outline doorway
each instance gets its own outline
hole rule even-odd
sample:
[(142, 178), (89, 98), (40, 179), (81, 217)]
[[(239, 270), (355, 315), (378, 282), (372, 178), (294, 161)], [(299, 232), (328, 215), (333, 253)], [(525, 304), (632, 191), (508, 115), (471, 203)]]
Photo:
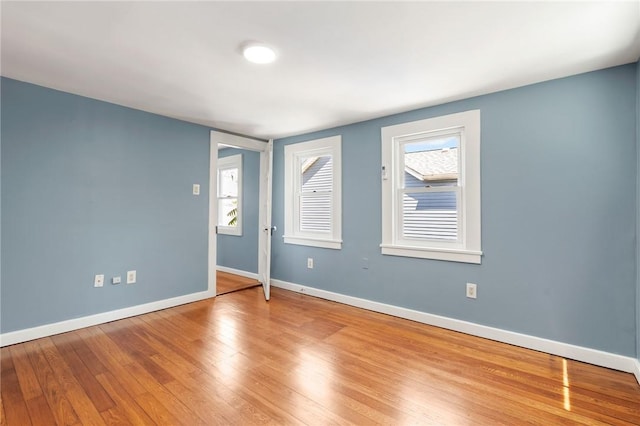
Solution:
[(232, 147), (218, 143), (218, 174), (217, 197), (218, 214), (217, 231), (217, 283), (216, 296), (261, 285), (258, 279), (259, 200), (260, 164), (260, 152)]
[(271, 223), (271, 187), (272, 141), (267, 142), (214, 131), (211, 131), (210, 184), (209, 195), (210, 199), (209, 242), (209, 289), (217, 295), (262, 285), (266, 301), (270, 299), (270, 281)]

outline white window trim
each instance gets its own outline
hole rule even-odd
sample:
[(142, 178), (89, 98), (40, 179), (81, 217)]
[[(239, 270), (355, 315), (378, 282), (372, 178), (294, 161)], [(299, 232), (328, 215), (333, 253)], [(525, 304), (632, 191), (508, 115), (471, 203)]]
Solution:
[[(342, 186), (341, 177), (341, 135), (305, 142), (287, 145), (284, 147), (285, 167), (285, 227), (283, 239), (285, 243), (333, 249), (341, 249), (342, 245), (342, 199), (341, 190)], [(318, 156), (329, 153), (332, 157), (333, 167), (332, 208), (331, 232), (327, 235), (310, 232), (301, 232), (297, 226), (299, 219), (299, 207), (295, 196), (298, 191), (297, 166), (299, 157)]]
[[(242, 226), (243, 206), (242, 187), (243, 181), (242, 158), (242, 154), (238, 154), (225, 157), (220, 157), (217, 164), (218, 170), (218, 185), (220, 185), (221, 180), (219, 174), (221, 170), (236, 168), (238, 169), (238, 205), (237, 226), (232, 226), (218, 225), (217, 230), (218, 234), (238, 236), (242, 236)], [(217, 200), (220, 200), (218, 187), (216, 194), (218, 194)], [(219, 203), (217, 203), (216, 208), (219, 208)]]
[[(480, 110), (474, 110), (385, 127), (381, 128), (382, 164), (382, 242), (380, 246), (382, 254), (480, 264), (482, 255), (481, 246), (480, 149)], [(461, 234), (458, 241), (450, 242), (423, 242), (414, 245), (399, 237), (398, 199), (396, 190), (405, 171), (396, 165), (400, 163), (398, 149), (401, 142), (412, 137), (428, 136), (444, 131), (458, 129), (462, 131), (460, 143), (460, 167), (459, 180), (461, 204), (459, 214), (459, 230)]]

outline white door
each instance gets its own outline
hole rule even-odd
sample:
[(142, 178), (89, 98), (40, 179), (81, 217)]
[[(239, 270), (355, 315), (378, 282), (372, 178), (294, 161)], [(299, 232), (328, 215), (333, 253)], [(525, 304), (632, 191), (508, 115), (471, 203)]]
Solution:
[(266, 301), (270, 299), (270, 280), (271, 238), (272, 234), (275, 229), (272, 225), (271, 220), (272, 192), (272, 173), (273, 151), (273, 141), (269, 140), (266, 149), (261, 152), (260, 161), (260, 174), (261, 178), (260, 187), (260, 202), (259, 213), (261, 229), (259, 237), (259, 259), (258, 272), (259, 280), (262, 284)]
[(216, 230), (217, 220), (217, 165), (218, 157), (217, 152), (218, 144), (260, 152), (260, 163), (259, 216), (258, 265), (258, 279), (262, 284), (266, 301), (270, 299), (270, 276), (271, 238), (272, 228), (271, 223), (273, 140), (267, 143), (252, 139), (215, 131), (211, 131), (210, 142), (210, 189), (209, 193), (210, 201), (209, 241), (208, 292), (212, 297), (216, 295), (217, 236)]

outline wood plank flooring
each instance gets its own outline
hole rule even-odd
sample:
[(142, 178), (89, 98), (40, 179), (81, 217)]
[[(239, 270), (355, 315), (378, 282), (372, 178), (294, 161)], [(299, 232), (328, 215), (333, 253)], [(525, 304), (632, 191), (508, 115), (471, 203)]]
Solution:
[(265, 302), (259, 287), (195, 303), (3, 348), (1, 352), (0, 425), (80, 425), (123, 424), (204, 425), (300, 424), (317, 425), (342, 424), (370, 425), (377, 424), (462, 425), (577, 424), (640, 425), (640, 386), (631, 375), (330, 302), (274, 288), (270, 302)]
[(244, 277), (229, 273), (220, 271), (217, 272), (216, 294), (220, 295), (253, 287), (260, 284), (257, 280), (250, 278)]

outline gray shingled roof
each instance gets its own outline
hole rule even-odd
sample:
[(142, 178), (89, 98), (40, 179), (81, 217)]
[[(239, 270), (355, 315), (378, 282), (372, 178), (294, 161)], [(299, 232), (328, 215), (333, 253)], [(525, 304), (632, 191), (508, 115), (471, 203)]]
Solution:
[(409, 153), (405, 153), (405, 165), (406, 171), (418, 179), (425, 181), (454, 180), (458, 178), (458, 148), (446, 148), (439, 150), (424, 151)]

